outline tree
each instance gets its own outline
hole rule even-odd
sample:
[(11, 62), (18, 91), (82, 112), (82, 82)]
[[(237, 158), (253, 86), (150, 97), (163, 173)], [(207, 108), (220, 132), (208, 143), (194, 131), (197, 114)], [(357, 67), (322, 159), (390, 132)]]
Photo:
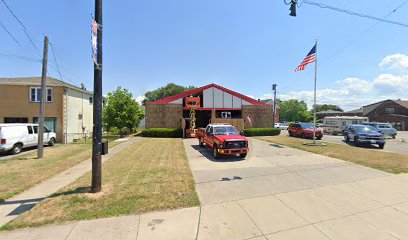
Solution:
[(309, 113), (307, 109), (307, 105), (304, 101), (300, 101), (295, 99), (291, 99), (286, 101), (277, 100), (277, 104), (279, 105), (280, 109), (280, 118), (285, 121), (296, 121), (307, 122), (311, 121), (313, 117), (310, 112)]
[(185, 91), (190, 90), (195, 88), (194, 86), (190, 86), (186, 87), (174, 84), (175, 83), (170, 83), (165, 86), (152, 91), (149, 91), (145, 93), (146, 101), (148, 102), (152, 102), (163, 98), (181, 93)]
[(113, 130), (118, 130), (122, 138), (124, 134), (132, 133), (139, 125), (140, 121), (144, 116), (143, 111), (141, 107), (138, 103), (133, 97), (132, 93), (129, 92), (128, 89), (123, 89), (119, 87), (114, 91), (108, 93), (107, 98), (107, 102), (103, 109), (103, 126), (105, 131), (109, 132)]
[[(336, 105), (326, 104), (317, 104), (316, 107), (316, 112), (327, 111), (331, 110), (336, 111), (344, 112), (344, 110), (340, 107)], [(311, 112), (313, 113), (314, 110), (312, 108)]]

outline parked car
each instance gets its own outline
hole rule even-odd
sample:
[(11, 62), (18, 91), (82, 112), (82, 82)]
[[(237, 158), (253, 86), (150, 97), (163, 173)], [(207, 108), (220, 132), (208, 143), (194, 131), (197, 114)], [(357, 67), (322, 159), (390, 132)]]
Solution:
[(248, 144), (248, 140), (238, 132), (234, 126), (227, 124), (209, 124), (205, 129), (200, 127), (197, 131), (197, 136), (200, 147), (205, 145), (212, 150), (214, 158), (217, 159), (222, 155), (234, 155), (239, 154), (241, 158), (245, 158), (249, 151)]
[(370, 122), (363, 122), (362, 125), (368, 125), (374, 127), (378, 131), (386, 136), (391, 137), (394, 139), (395, 139), (397, 135), (397, 131), (395, 128), (394, 129), (390, 123), (371, 122)]
[(365, 117), (353, 116), (328, 116), (330, 117), (325, 117), (323, 123), (324, 124), (323, 129), (325, 134), (334, 134), (332, 135), (342, 134), (346, 126), (352, 124), (360, 124), (363, 122), (367, 122), (369, 118)]
[(287, 130), (288, 126), (287, 123), (275, 123), (275, 128), (278, 128), (282, 130)]
[[(310, 123), (292, 123), (294, 124), (290, 124), (288, 128), (288, 132), (289, 136), (293, 137), (312, 138), (313, 138), (314, 125)], [(315, 132), (315, 136), (318, 140), (322, 139), (323, 135), (323, 133), (322, 129), (318, 128), (316, 128)]]
[[(17, 154), (21, 152), (23, 148), (29, 147), (38, 146), (38, 124), (0, 124), (0, 152), (8, 151), (12, 154)], [(48, 145), (53, 146), (56, 141), (56, 133), (52, 132), (45, 127), (44, 128), (44, 145)]]
[(356, 146), (359, 146), (365, 144), (378, 144), (379, 148), (383, 149), (385, 145), (384, 135), (383, 134), (378, 132), (374, 127), (367, 125), (357, 124), (347, 125), (344, 131), (344, 138), (346, 142), (348, 142), (353, 141)]

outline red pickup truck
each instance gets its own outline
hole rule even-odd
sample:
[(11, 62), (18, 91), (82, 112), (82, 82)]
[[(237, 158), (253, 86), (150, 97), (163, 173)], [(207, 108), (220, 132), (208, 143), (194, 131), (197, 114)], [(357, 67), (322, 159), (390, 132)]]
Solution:
[(199, 146), (204, 146), (204, 144), (211, 149), (212, 149), (214, 158), (217, 159), (222, 155), (234, 155), (239, 154), (241, 158), (245, 158), (249, 151), (248, 144), (248, 140), (238, 132), (234, 126), (225, 124), (210, 124), (205, 128), (201, 128), (197, 130), (197, 137), (199, 141)]

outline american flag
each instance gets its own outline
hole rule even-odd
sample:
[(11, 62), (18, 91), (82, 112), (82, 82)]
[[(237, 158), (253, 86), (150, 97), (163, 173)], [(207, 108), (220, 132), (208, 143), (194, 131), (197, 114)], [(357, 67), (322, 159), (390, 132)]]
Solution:
[(303, 61), (301, 63), (295, 70), (295, 72), (304, 70), (308, 64), (314, 62), (316, 58), (315, 59), (316, 53), (316, 45), (314, 45), (314, 46), (310, 51)]

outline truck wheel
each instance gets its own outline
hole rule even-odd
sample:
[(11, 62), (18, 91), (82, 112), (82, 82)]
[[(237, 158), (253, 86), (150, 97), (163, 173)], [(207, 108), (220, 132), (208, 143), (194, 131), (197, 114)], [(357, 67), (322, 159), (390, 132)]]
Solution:
[(199, 146), (202, 147), (205, 145), (203, 143), (200, 137), (199, 140)]
[(242, 153), (244, 154), (240, 154), (241, 159), (242, 158), (246, 158), (247, 154), (248, 153)]
[(293, 133), (290, 131), (288, 132), (290, 137), (293, 137)]
[(396, 134), (395, 134), (391, 137), (394, 139), (396, 139)]
[(382, 149), (384, 149), (385, 144), (383, 143), (384, 144), (379, 144), (379, 148)]
[(18, 143), (13, 146), (13, 147), (10, 151), (10, 153), (14, 155), (15, 154), (19, 154), (22, 150), (22, 144), (20, 143)]
[(54, 146), (55, 144), (55, 138), (51, 138), (49, 142), (48, 143), (49, 146)]
[(350, 142), (350, 139), (348, 135), (346, 135), (345, 140), (346, 142)]
[(306, 135), (303, 133), (301, 133), (300, 137), (302, 138), (306, 138)]
[(213, 156), (215, 159), (219, 159), (220, 154), (218, 153), (218, 149), (216, 145), (214, 145), (213, 148)]

